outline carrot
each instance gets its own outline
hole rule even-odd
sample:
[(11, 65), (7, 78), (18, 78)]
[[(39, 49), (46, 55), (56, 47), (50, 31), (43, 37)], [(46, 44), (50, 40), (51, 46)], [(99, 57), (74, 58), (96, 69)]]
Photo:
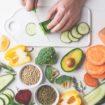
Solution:
[(105, 77), (105, 73), (104, 73), (100, 75), (90, 75), (94, 78), (101, 79), (104, 79)]
[(92, 75), (100, 75), (104, 73), (105, 73), (105, 64), (99, 66), (91, 64), (90, 62), (86, 60), (84, 65), (87, 72)]
[(99, 81), (98, 80), (94, 78), (90, 75), (87, 73), (84, 75), (84, 81), (86, 85), (93, 87), (97, 87), (99, 85)]
[(105, 46), (101, 45), (97, 45), (89, 48), (88, 49), (86, 53), (87, 60), (91, 63), (95, 65), (101, 65), (105, 63)]
[(99, 35), (101, 41), (105, 44), (105, 28), (104, 28), (99, 32), (98, 36)]

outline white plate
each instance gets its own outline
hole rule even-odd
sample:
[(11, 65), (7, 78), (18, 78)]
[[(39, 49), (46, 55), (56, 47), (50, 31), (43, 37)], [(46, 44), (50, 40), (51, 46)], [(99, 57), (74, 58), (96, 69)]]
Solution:
[[(89, 34), (82, 38), (79, 42), (75, 42), (67, 44), (66, 44), (62, 42), (61, 43), (60, 37), (60, 33), (54, 33), (47, 35), (47, 36), (43, 34), (42, 30), (40, 30), (40, 27), (38, 25), (39, 22), (46, 20), (48, 12), (48, 11), (50, 7), (44, 6), (43, 7), (39, 7), (37, 10), (36, 14), (33, 12), (28, 12), (24, 9), (21, 9), (16, 12), (6, 23), (5, 27), (7, 32), (19, 43), (23, 44), (27, 46), (47, 46), (64, 47), (87, 47), (90, 43), (90, 34)], [(33, 36), (28, 36), (25, 31), (25, 27), (28, 23), (32, 23), (32, 22), (36, 24), (37, 26), (37, 34)], [(83, 12), (81, 18), (80, 22), (81, 21), (86, 22), (91, 26), (91, 14), (90, 9), (89, 9), (85, 7), (84, 6)]]

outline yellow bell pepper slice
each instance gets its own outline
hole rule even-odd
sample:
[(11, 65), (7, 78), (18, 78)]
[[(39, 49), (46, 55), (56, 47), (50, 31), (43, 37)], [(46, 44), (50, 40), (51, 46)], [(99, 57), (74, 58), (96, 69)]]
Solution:
[(5, 59), (8, 60), (10, 65), (13, 66), (19, 66), (23, 64), (27, 63), (31, 61), (31, 57), (28, 52), (28, 48), (26, 46), (22, 45), (19, 45), (15, 47), (8, 50), (5, 55)]
[(62, 95), (58, 104), (59, 105), (81, 105), (82, 101), (81, 103), (81, 99), (78, 92), (75, 90), (70, 90), (72, 91), (68, 91)]
[(1, 35), (0, 38), (0, 52), (3, 52), (4, 51), (9, 47), (10, 41), (8, 37), (4, 35)]

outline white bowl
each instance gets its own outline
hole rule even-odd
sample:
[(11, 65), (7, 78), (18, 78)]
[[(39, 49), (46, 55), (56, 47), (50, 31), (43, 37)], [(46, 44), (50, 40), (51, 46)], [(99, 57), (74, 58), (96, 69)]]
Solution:
[(48, 85), (46, 86), (48, 86), (52, 87), (55, 91), (57, 96), (55, 102), (51, 105), (57, 105), (59, 101), (59, 96), (60, 98), (58, 90), (56, 89), (58, 88), (56, 88), (50, 84), (44, 83), (46, 84), (43, 84), (39, 85), (35, 91), (34, 97), (34, 101), (38, 104), (36, 105), (43, 105), (38, 101), (37, 96), (37, 92), (40, 87)]
[[(30, 89), (31, 88), (35, 88), (36, 87), (41, 83), (43, 78), (43, 74), (41, 69), (38, 65), (29, 63), (30, 64), (25, 64), (21, 69), (19, 73), (19, 79), (24, 87)], [(32, 85), (27, 85), (22, 81), (21, 77), (21, 73), (24, 67), (29, 65), (32, 65), (36, 67), (36, 69), (37, 67), (40, 73), (40, 77), (39, 80), (36, 84)]]

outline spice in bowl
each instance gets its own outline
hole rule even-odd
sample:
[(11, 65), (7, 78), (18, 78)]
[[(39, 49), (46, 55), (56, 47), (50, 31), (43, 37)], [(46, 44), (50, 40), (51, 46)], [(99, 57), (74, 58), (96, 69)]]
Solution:
[(39, 103), (43, 105), (51, 105), (56, 101), (57, 95), (57, 94), (53, 87), (52, 87), (48, 85), (44, 85), (40, 87), (37, 91), (36, 96)]
[(38, 84), (38, 82), (40, 78), (40, 72), (38, 68), (36, 66), (32, 65), (27, 65), (22, 69), (21, 74), (21, 80), (27, 85), (35, 85), (37, 82)]

